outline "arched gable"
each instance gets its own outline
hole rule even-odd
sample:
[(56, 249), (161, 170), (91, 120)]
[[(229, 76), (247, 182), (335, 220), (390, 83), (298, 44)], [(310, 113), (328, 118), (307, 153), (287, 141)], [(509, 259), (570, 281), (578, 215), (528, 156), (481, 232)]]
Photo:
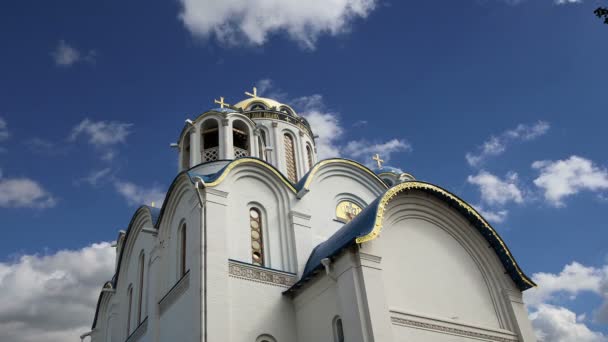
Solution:
[(309, 192), (315, 181), (319, 181), (321, 179), (338, 175), (338, 176), (347, 174), (360, 179), (360, 184), (372, 184), (382, 191), (386, 190), (387, 188), (386, 184), (371, 170), (358, 162), (351, 160), (339, 158), (329, 159), (323, 160), (314, 165), (312, 169), (295, 185), (298, 192), (298, 197), (302, 197), (308, 192)]
[(409, 181), (398, 185), (390, 189), (372, 203), (349, 223), (345, 225), (327, 240), (315, 247), (305, 267), (301, 280), (288, 291), (294, 291), (301, 287), (305, 282), (312, 278), (321, 267), (321, 260), (335, 255), (345, 248), (355, 243), (359, 244), (371, 241), (378, 237), (384, 225), (385, 213), (389, 203), (401, 193), (413, 190), (418, 190), (429, 194), (449, 205), (466, 218), (471, 224), (483, 237), (494, 251), (506, 271), (519, 289), (523, 291), (537, 285), (529, 277), (524, 274), (504, 242), (498, 234), (482, 216), (471, 206), (453, 194), (433, 184), (417, 181)]

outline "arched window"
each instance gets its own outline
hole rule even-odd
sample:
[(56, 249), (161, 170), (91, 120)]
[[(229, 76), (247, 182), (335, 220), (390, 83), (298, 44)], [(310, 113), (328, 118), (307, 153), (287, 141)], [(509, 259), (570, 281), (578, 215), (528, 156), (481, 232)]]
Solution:
[(249, 129), (247, 125), (243, 121), (239, 120), (235, 120), (233, 123), (233, 136), (234, 158), (246, 157), (250, 155), (249, 148)]
[(344, 342), (344, 334), (342, 320), (339, 316), (336, 316), (333, 321), (334, 341), (335, 342)]
[(258, 154), (259, 152), (259, 158), (263, 160), (266, 160), (265, 150), (266, 146), (266, 134), (264, 130), (260, 130), (260, 132), (258, 142), (259, 149)]
[(132, 309), (133, 289), (133, 288), (132, 284), (130, 284), (127, 291), (128, 301), (128, 310), (127, 315), (128, 313), (127, 320), (127, 336), (129, 336), (131, 332), (131, 325)]
[(284, 136), (284, 143), (285, 155), (287, 174), (288, 179), (295, 183), (297, 182), (297, 169), (295, 153), (295, 146), (293, 137), (289, 134), (285, 133)]
[(258, 102), (251, 104), (249, 110), (252, 111), (262, 111), (267, 109), (265, 105), (259, 102)]
[(186, 273), (187, 270), (186, 265), (187, 257), (186, 259), (187, 253), (187, 228), (186, 223), (183, 223), (179, 230), (179, 248), (178, 246), (179, 268), (178, 266), (179, 271), (178, 278), (182, 278)]
[(138, 311), (137, 320), (138, 326), (142, 321), (143, 296), (144, 286), (144, 275), (145, 259), (145, 255), (142, 250), (142, 252), (140, 255), (139, 264), (139, 268), (138, 291)]
[(276, 342), (276, 339), (272, 336), (267, 334), (263, 334), (263, 335), (258, 336), (255, 341), (256, 342)]
[(312, 149), (310, 145), (308, 144), (307, 143), (306, 148), (308, 164), (309, 169), (312, 169), (314, 163), (313, 158)]
[(252, 207), (249, 212), (250, 218), (251, 243), (252, 253), (252, 264), (260, 266), (264, 266), (264, 248), (263, 239), (262, 224), (263, 224), (261, 212), (259, 209)]
[(190, 165), (190, 150), (191, 152), (190, 143), (190, 136), (189, 134), (185, 134), (184, 139), (182, 143), (182, 169), (189, 169)]
[(219, 133), (218, 124), (217, 120), (213, 119), (209, 119), (204, 121), (201, 127), (202, 134), (201, 145), (201, 153), (202, 155), (201, 160), (204, 162), (208, 162), (218, 160), (219, 154)]

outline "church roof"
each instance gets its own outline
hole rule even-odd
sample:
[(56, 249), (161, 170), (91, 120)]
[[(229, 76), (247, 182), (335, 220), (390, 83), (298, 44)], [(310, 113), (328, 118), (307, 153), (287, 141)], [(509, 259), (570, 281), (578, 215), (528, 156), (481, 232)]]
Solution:
[(285, 292), (288, 293), (296, 291), (323, 268), (321, 260), (334, 257), (346, 248), (356, 243), (362, 243), (377, 238), (382, 228), (382, 222), (385, 208), (392, 198), (401, 192), (411, 190), (419, 190), (428, 193), (441, 200), (459, 212), (470, 221), (475, 228), (480, 232), (494, 250), (505, 269), (519, 289), (523, 291), (537, 285), (523, 273), (505, 243), (491, 226), (470, 206), (458, 197), (439, 187), (429, 183), (417, 181), (410, 181), (399, 184), (388, 190), (369, 205), (351, 221), (345, 225), (324, 242), (314, 248), (307, 262), (300, 280)]
[(401, 169), (394, 167), (386, 165), (380, 168), (376, 168), (372, 170), (377, 174), (388, 173), (392, 173), (398, 175), (404, 173)]
[(277, 111), (281, 111), (285, 108), (289, 110), (290, 114), (297, 115), (296, 113), (289, 105), (283, 104), (273, 99), (255, 96), (255, 97), (248, 98), (237, 103), (232, 107), (242, 109), (246, 111), (251, 109), (252, 105), (257, 104), (255, 103), (261, 104), (268, 109), (275, 108)]

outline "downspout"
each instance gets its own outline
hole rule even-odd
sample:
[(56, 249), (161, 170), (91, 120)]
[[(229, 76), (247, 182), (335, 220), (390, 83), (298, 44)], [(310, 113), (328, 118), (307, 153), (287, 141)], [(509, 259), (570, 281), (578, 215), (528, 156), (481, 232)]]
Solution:
[(201, 319), (201, 336), (200, 340), (203, 342), (207, 342), (207, 237), (206, 192), (204, 191), (205, 185), (204, 181), (199, 176), (194, 178), (196, 190), (201, 206), (201, 216), (202, 230), (200, 243), (201, 253), (200, 271), (203, 279), (200, 283), (201, 288), (200, 291), (203, 297), (203, 302), (200, 309)]

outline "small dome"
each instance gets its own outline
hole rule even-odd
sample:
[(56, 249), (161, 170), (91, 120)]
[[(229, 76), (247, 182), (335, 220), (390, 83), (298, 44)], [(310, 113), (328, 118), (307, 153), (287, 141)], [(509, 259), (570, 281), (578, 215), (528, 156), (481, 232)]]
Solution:
[(290, 106), (281, 103), (273, 99), (261, 97), (252, 97), (239, 102), (234, 105), (235, 108), (243, 109), (244, 111), (267, 110), (274, 110), (283, 112), (290, 115), (297, 116), (294, 110)]
[(385, 173), (391, 173), (397, 175), (404, 173), (401, 169), (394, 167), (386, 165), (379, 168), (377, 168), (373, 170), (377, 175)]

